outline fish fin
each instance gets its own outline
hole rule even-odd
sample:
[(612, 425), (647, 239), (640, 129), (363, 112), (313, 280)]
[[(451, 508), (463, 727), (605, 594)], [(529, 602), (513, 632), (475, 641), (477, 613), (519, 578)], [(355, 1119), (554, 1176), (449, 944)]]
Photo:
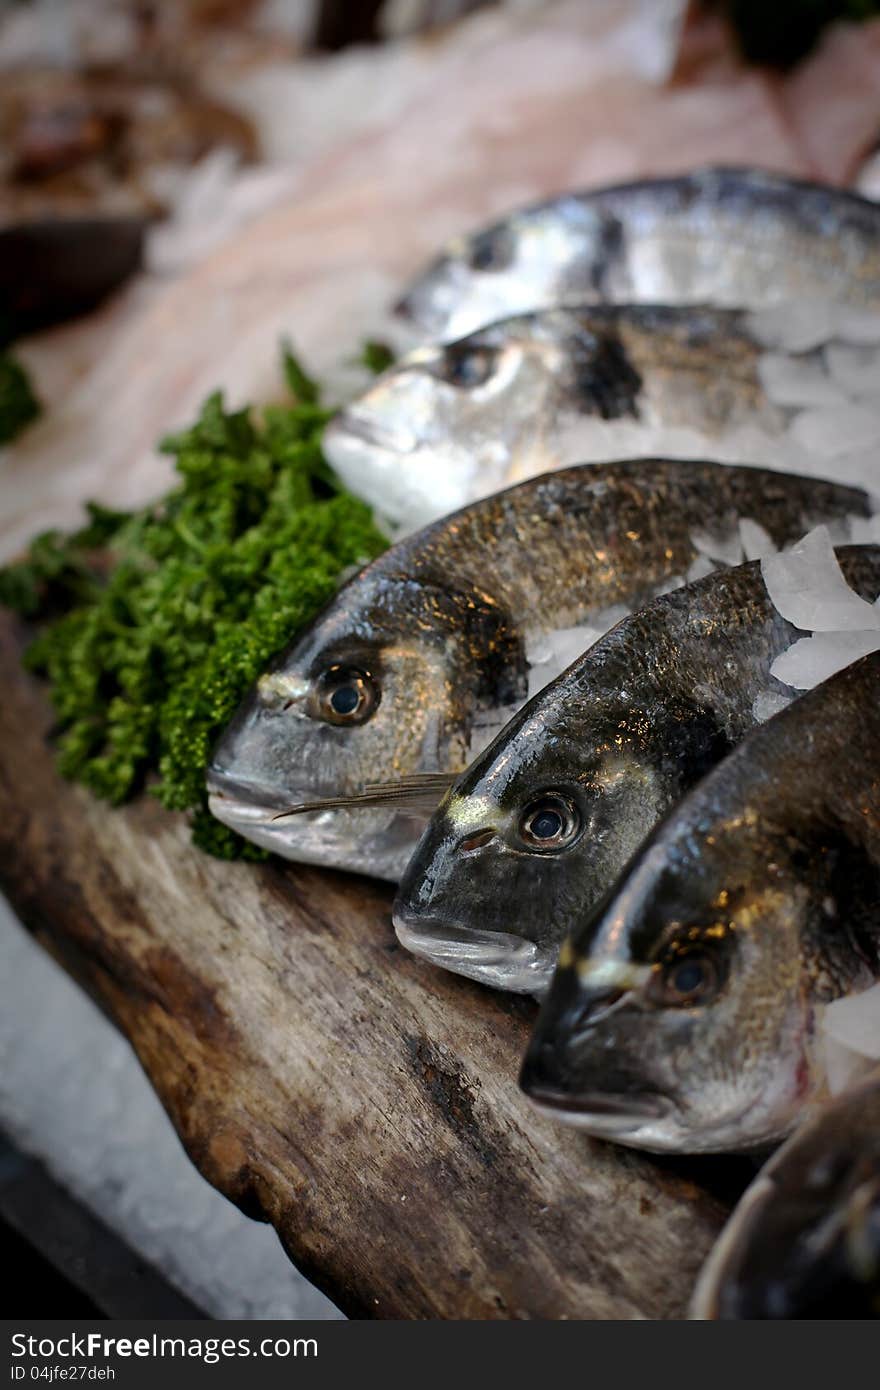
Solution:
[(459, 774), (442, 772), (412, 774), (388, 783), (367, 783), (361, 792), (339, 797), (319, 799), (292, 806), (272, 817), (273, 821), (308, 812), (335, 809), (357, 809), (371, 807), (384, 807), (430, 817)]

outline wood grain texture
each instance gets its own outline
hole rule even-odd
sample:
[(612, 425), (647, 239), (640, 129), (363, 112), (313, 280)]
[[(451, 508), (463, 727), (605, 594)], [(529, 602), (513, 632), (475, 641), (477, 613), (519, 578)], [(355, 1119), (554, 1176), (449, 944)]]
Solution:
[(192, 1159), (206, 1178), (249, 1213), (272, 1222), (296, 1264), (351, 1315), (416, 1318), (614, 1318), (679, 1316), (727, 1208), (680, 1170), (566, 1131), (533, 1111), (515, 1087), (515, 1077), (534, 1007), (425, 966), (398, 949), (389, 923), (389, 888), (365, 880), (294, 866), (221, 864), (191, 848), (185, 823), (148, 798), (116, 811), (58, 779), (47, 737), (51, 719), (42, 689), (19, 669), (20, 630), (4, 615), (0, 630), (0, 881), (27, 926), (82, 981), (131, 1041)]

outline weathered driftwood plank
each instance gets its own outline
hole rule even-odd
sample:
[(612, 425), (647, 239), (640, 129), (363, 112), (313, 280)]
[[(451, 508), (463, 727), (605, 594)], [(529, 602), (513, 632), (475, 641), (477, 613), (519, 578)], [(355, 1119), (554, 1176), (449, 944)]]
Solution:
[(682, 1314), (696, 1273), (724, 1217), (723, 1205), (666, 1166), (563, 1130), (531, 1111), (513, 1083), (534, 1005), (500, 996), (422, 965), (398, 949), (389, 924), (390, 891), (371, 882), (305, 868), (221, 864), (191, 849), (185, 825), (148, 798), (116, 812), (58, 779), (46, 738), (50, 717), (42, 691), (18, 667), (19, 635), (5, 616), (0, 627), (0, 880), (29, 929), (85, 984), (129, 1037), (195, 1163), (210, 1181), (250, 1213), (272, 1221), (295, 1262), (353, 1316), (492, 1318), (667, 1317)]

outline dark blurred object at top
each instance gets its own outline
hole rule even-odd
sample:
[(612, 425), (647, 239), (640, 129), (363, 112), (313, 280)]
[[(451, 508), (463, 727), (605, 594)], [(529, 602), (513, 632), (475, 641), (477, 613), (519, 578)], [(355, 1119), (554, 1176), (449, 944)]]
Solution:
[(498, 0), (409, 0), (403, 7), (391, 0), (319, 0), (311, 39), (315, 48), (334, 52), (354, 43), (374, 42), (406, 33), (437, 28), (450, 23), (479, 8), (484, 8)]
[(91, 311), (141, 267), (143, 258), (144, 238), (149, 222), (148, 217), (132, 215), (117, 217), (55, 217), (0, 226), (0, 349), (22, 336)]
[[(258, 157), (258, 142), (251, 121), (201, 91), (185, 46), (176, 49), (150, 5), (123, 6), (132, 31), (117, 56), (104, 60), (72, 32), (56, 34), (58, 59), (51, 60), (52, 26), (63, 28), (73, 12), (53, 16), (36, 6), (20, 5), (14, 8), (33, 17), (35, 37), (44, 39), (46, 52), (6, 52), (0, 42), (0, 321), (2, 342), (91, 310), (141, 266), (145, 232), (151, 222), (168, 211), (167, 192), (175, 177), (216, 148), (231, 149), (245, 163)], [(206, 24), (206, 5), (190, 6), (190, 17)], [(95, 25), (107, 14), (96, 4)]]
[(5, 71), (0, 88), (0, 223), (88, 213), (156, 215), (163, 211), (160, 177), (171, 167), (192, 165), (219, 145), (236, 151), (245, 159), (255, 158), (258, 142), (249, 121), (202, 95), (185, 78), (149, 76), (121, 68), (78, 71), (29, 69)]
[(723, 13), (729, 18), (744, 58), (751, 63), (786, 69), (794, 65), (814, 48), (824, 29), (836, 21), (860, 22), (880, 14), (880, 0), (705, 0), (700, 8)]

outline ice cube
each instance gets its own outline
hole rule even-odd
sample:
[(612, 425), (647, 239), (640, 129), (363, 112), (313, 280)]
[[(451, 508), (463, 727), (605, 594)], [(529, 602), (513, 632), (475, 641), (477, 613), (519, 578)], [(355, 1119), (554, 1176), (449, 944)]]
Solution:
[(528, 697), (532, 697), (559, 675), (613, 626), (628, 614), (628, 610), (620, 604), (597, 615), (594, 625), (585, 625), (526, 635), (526, 659), (529, 666)]
[(818, 526), (794, 547), (761, 559), (761, 570), (768, 593), (779, 613), (795, 626), (805, 631), (826, 633), (861, 632), (878, 626), (878, 614), (873, 605), (860, 598), (848, 585), (840, 568), (826, 526)]
[(880, 1060), (880, 983), (861, 992), (835, 1000), (825, 1007), (822, 1019), (822, 1029), (826, 1044), (826, 1064), (830, 1089), (834, 1095), (867, 1065), (873, 1064)]
[(821, 360), (817, 357), (793, 356), (783, 353), (764, 353), (758, 361), (758, 376), (769, 399), (780, 406), (789, 407), (798, 407), (845, 404), (849, 397), (825, 372)]
[(851, 542), (855, 544), (880, 544), (880, 513), (869, 518), (854, 516), (850, 518), (849, 529)]
[(748, 320), (751, 333), (763, 346), (788, 352), (803, 352), (814, 348), (833, 338), (856, 344), (880, 343), (880, 316), (869, 310), (862, 310), (828, 300), (789, 300), (751, 313)]
[(716, 563), (731, 565), (739, 565), (744, 558), (743, 543), (738, 529), (724, 535), (711, 533), (704, 531), (694, 531), (691, 535), (692, 543), (699, 554)]
[(782, 682), (800, 690), (811, 689), (865, 655), (880, 649), (880, 629), (876, 628), (868, 631), (856, 632), (824, 632), (797, 640), (775, 660), (771, 668), (771, 674)]
[(776, 552), (776, 546), (767, 531), (760, 524), (749, 518), (742, 518), (739, 523), (739, 535), (746, 560), (754, 560), (761, 559)]
[(791, 434), (797, 444), (813, 453), (819, 453), (829, 458), (873, 447), (880, 449), (880, 412), (863, 404), (848, 403), (840, 406), (823, 406), (802, 411), (792, 422)]
[(790, 352), (802, 352), (813, 348), (826, 341), (831, 334), (833, 319), (830, 304), (825, 301), (789, 300), (749, 314), (749, 329), (757, 341), (768, 347)]
[(774, 690), (768, 690), (758, 694), (753, 703), (752, 711), (755, 721), (761, 723), (772, 717), (790, 704), (793, 697)]
[[(826, 349), (825, 356), (831, 378), (851, 399), (863, 396), (875, 401), (880, 397), (880, 348), (869, 346), (853, 346), (845, 344), (832, 344)], [(819, 400), (814, 400), (811, 404), (818, 404)]]

